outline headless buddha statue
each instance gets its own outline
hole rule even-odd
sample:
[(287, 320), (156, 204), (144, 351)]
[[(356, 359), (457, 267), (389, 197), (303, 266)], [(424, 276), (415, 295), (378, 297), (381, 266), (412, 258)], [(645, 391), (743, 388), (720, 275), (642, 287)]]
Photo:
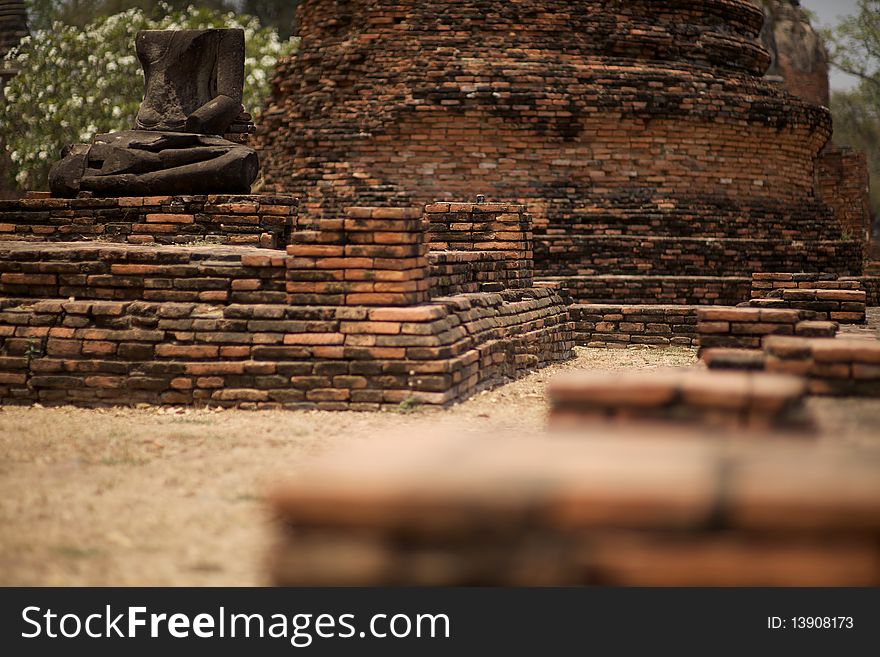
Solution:
[(102, 196), (124, 196), (223, 193), (248, 193), (259, 171), (258, 155), (250, 148), (221, 138), (240, 114), (244, 76), (244, 32), (238, 28), (170, 31), (140, 31), (136, 38), (136, 50), (145, 74), (145, 94), (133, 130), (97, 135), (91, 144), (80, 144), (66, 148), (62, 160), (54, 165), (48, 177), (53, 196), (74, 197), (83, 190)]

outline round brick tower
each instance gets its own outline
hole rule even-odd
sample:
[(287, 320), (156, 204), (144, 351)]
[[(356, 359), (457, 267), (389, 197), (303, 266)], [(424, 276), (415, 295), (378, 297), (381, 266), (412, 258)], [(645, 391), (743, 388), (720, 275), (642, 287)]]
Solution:
[(525, 202), (535, 217), (536, 265), (542, 275), (742, 275), (757, 271), (858, 271), (861, 255), (857, 244), (840, 240), (841, 231), (814, 193), (814, 161), (832, 132), (829, 111), (794, 97), (761, 79), (771, 59), (757, 42), (764, 16), (749, 0), (431, 0), (304, 0), (299, 11), (302, 45), (299, 55), (279, 65), (272, 100), (262, 125), (262, 161), (268, 187), (301, 195), (303, 212), (330, 216), (346, 205), (396, 205), (472, 199), (478, 193), (492, 200)]

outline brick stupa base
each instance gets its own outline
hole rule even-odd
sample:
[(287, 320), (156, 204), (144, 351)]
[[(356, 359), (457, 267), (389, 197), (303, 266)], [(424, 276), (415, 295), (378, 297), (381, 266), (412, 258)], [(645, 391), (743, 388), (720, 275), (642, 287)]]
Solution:
[[(300, 408), (374, 410), (403, 403), (447, 404), (572, 355), (573, 334), (566, 306), (556, 290), (532, 287), (531, 218), (520, 206), (480, 204), (440, 204), (423, 211), (395, 208), (351, 208), (342, 218), (305, 221), (296, 215), (296, 201), (272, 195), (234, 198), (176, 197), (158, 199), (28, 199), (2, 202), (7, 235), (20, 238), (0, 241), (0, 402), (99, 405), (135, 404), (205, 404), (247, 408)], [(143, 233), (162, 237), (147, 245), (130, 238)], [(438, 248), (428, 252), (432, 235)], [(61, 241), (74, 233), (78, 241)]]

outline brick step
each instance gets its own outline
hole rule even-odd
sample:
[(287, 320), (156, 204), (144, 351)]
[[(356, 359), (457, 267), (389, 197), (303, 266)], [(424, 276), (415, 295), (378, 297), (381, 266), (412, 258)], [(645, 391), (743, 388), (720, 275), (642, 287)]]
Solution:
[(432, 251), (427, 254), (430, 280), (429, 285), (432, 296), (444, 296), (485, 291), (498, 291), (502, 289), (514, 289), (532, 286), (532, 266), (524, 262), (511, 259), (501, 252), (481, 251)]
[(543, 276), (538, 280), (562, 284), (575, 301), (581, 303), (614, 304), (671, 304), (694, 305), (735, 305), (749, 299), (750, 279), (745, 276), (671, 276), (602, 274), (587, 276)]
[(710, 272), (717, 276), (748, 276), (757, 271), (830, 271), (842, 274), (859, 275), (862, 269), (862, 243), (858, 241), (793, 241), (781, 239), (657, 237), (653, 235), (635, 236), (594, 236), (543, 235), (535, 237), (535, 263), (538, 277), (605, 274), (686, 275), (700, 276)]
[(719, 348), (704, 349), (700, 357), (710, 370), (736, 370), (759, 371), (765, 369), (765, 353), (759, 349)]
[[(481, 585), (504, 586), (738, 586), (880, 585), (877, 534), (880, 529), (880, 464), (874, 451), (823, 444), (821, 449), (799, 442), (758, 440), (719, 450), (716, 434), (684, 439), (681, 430), (611, 430), (604, 426), (572, 435), (480, 435), (463, 428), (444, 436), (395, 436), (368, 441), (323, 455), (309, 468), (277, 486), (270, 496), (277, 533), (269, 562), (272, 583), (287, 586), (460, 586)], [(344, 569), (335, 555), (347, 555)]]
[(781, 290), (789, 289), (838, 290), (857, 290), (861, 289), (860, 279), (840, 277), (836, 274), (822, 273), (752, 273), (751, 298), (761, 298), (781, 294)]
[(827, 320), (843, 323), (863, 324), (866, 320), (866, 311), (867, 293), (862, 289), (852, 289), (856, 281), (833, 281), (828, 283), (849, 286), (849, 289), (819, 288), (786, 288), (773, 290), (768, 297), (752, 299), (748, 305), (757, 308), (770, 308), (803, 310), (815, 313), (814, 319)]
[(89, 242), (64, 243), (0, 242), (0, 297), (47, 298), (124, 301), (130, 300), (216, 303), (287, 303), (284, 254), (276, 250), (236, 246), (151, 246)]
[(546, 235), (558, 234), (586, 236), (645, 235), (677, 237), (811, 240), (841, 238), (841, 228), (823, 214), (824, 209), (815, 201), (805, 201), (797, 206), (778, 203), (762, 206), (745, 201), (732, 208), (729, 197), (712, 198), (678, 195), (673, 203), (661, 203), (644, 200), (625, 200), (616, 202), (605, 198), (592, 203), (587, 199), (568, 213), (564, 220), (549, 218), (547, 227), (543, 227), (535, 234)]
[(551, 424), (555, 427), (577, 427), (589, 422), (609, 420), (626, 422), (652, 420), (675, 424), (694, 424), (753, 429), (788, 429), (802, 431), (811, 429), (813, 425), (805, 410), (803, 403), (806, 393), (806, 383), (796, 376), (732, 371), (726, 372), (674, 369), (639, 372), (623, 372), (610, 376), (603, 372), (580, 372), (557, 377), (549, 387)]
[(833, 340), (775, 336), (767, 339), (764, 344), (767, 371), (805, 376), (812, 394), (880, 397), (880, 340), (847, 337)]
[(768, 336), (777, 335), (823, 337), (834, 337), (840, 328), (836, 322), (816, 320), (817, 313), (810, 310), (783, 308), (766, 308), (748, 307), (726, 308), (710, 308), (704, 307), (697, 310), (700, 353), (708, 349), (719, 348), (744, 349), (760, 349)]

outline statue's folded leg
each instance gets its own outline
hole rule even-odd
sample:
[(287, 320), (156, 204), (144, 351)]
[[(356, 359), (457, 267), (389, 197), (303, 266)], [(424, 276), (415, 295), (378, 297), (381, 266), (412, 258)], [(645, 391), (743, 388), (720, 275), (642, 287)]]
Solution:
[(142, 178), (150, 189), (161, 190), (165, 194), (249, 193), (251, 185), (256, 179), (259, 169), (258, 157), (255, 151), (244, 146), (237, 145), (230, 143), (230, 149), (221, 156), (211, 159), (144, 174)]
[(259, 171), (257, 152), (247, 147), (213, 136), (182, 133), (134, 131), (98, 135), (94, 144), (73, 146), (50, 172), (50, 188), (55, 196), (74, 197), (81, 191), (89, 191), (106, 196), (232, 193), (248, 193)]
[[(257, 177), (259, 166), (257, 155), (252, 149), (229, 142), (229, 146), (215, 146), (167, 153), (168, 163), (188, 162), (181, 165), (145, 173), (102, 176), (98, 175), (84, 176), (80, 182), (80, 189), (91, 191), (104, 195), (185, 195), (219, 193), (242, 194), (249, 193), (251, 185)], [(166, 162), (166, 154), (163, 150), (159, 157)]]
[(230, 149), (219, 157), (212, 159), (145, 174), (149, 186), (171, 190), (167, 193), (248, 193), (252, 184), (256, 179), (259, 169), (258, 157), (253, 149), (230, 143)]
[(79, 183), (80, 190), (93, 192), (103, 196), (146, 196), (154, 193), (142, 179), (143, 175), (127, 173), (122, 174), (84, 176)]
[(166, 170), (190, 164), (213, 160), (220, 158), (229, 152), (229, 148), (222, 146), (203, 146), (192, 148), (179, 148), (167, 149), (160, 151), (157, 155), (163, 166), (155, 168), (155, 170)]

